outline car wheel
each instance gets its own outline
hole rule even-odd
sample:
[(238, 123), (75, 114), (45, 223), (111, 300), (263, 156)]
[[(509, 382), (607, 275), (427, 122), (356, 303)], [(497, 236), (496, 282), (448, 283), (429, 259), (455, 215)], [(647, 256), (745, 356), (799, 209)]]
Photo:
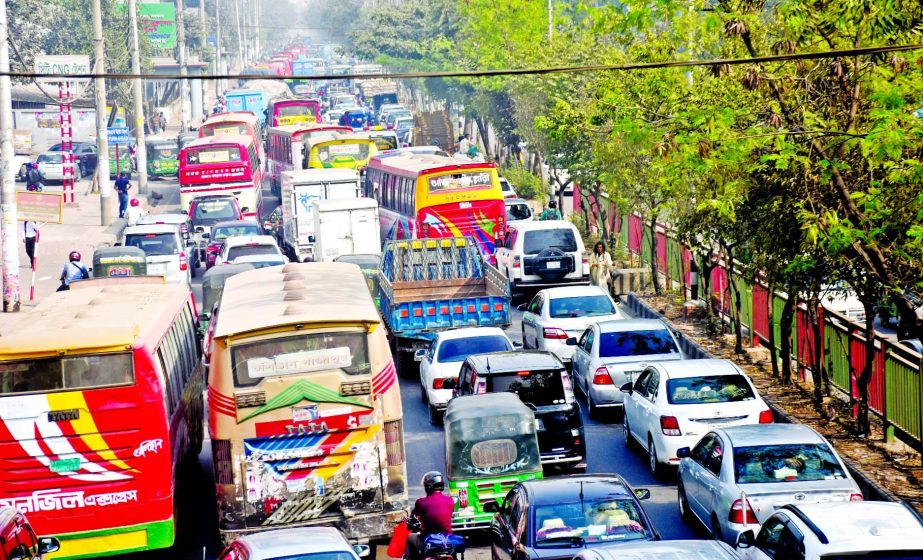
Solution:
[(83, 164), (78, 164), (77, 169), (77, 177), (75, 177), (75, 180), (79, 181), (80, 180), (85, 176), (86, 176), (86, 172), (85, 168)]
[(427, 408), (429, 408), (429, 413), (430, 423), (434, 426), (443, 426), (443, 416), (442, 412), (438, 410), (435, 406), (431, 405)]
[(599, 415), (599, 411), (592, 397), (592, 394), (587, 390), (588, 414), (591, 419), (597, 419)]
[(689, 508), (688, 498), (687, 497), (682, 482), (680, 481), (677, 486), (678, 498), (678, 508), (682, 520), (688, 524), (694, 523), (694, 517)]
[(427, 391), (423, 384), (421, 383), (420, 387), (421, 393), (421, 400), (425, 406), (429, 404)]
[(528, 349), (528, 347), (526, 344), (526, 336), (525, 329), (526, 328), (522, 327), (522, 348), (524, 349)]
[(628, 449), (632, 450), (637, 447), (636, 443), (630, 432), (630, 427), (629, 422), (626, 415), (623, 421), (623, 435), (625, 444)]
[(654, 443), (651, 437), (649, 435), (648, 442), (648, 453), (649, 467), (652, 474), (655, 478), (660, 478), (663, 470), (658, 457)]
[(191, 278), (195, 278), (197, 276), (198, 260), (196, 262), (189, 265), (190, 273)]
[(21, 166), (19, 171), (17, 177), (19, 181), (25, 181), (26, 179), (26, 175), (27, 171), (26, 166), (25, 164), (21, 165)]
[(713, 539), (719, 541), (723, 541), (723, 535), (720, 524), (718, 520), (717, 515), (713, 513), (711, 521), (711, 526), (710, 528)]

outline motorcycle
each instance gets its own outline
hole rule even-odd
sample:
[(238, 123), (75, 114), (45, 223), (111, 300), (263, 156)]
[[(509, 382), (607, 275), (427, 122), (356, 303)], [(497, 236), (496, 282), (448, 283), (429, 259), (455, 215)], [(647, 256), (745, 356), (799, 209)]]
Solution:
[[(422, 553), (422, 560), (464, 560), (465, 544), (464, 537), (454, 534), (432, 534), (425, 537), (424, 542), (424, 549)], [(422, 529), (419, 520), (411, 516), (401, 521), (395, 529), (391, 544), (388, 549), (388, 555), (394, 558), (407, 558), (406, 549), (406, 541), (408, 534), (417, 533)]]
[(44, 185), (40, 182), (36, 182), (38, 183), (28, 183), (26, 189), (27, 191), (36, 192), (41, 192), (43, 191), (43, 187)]

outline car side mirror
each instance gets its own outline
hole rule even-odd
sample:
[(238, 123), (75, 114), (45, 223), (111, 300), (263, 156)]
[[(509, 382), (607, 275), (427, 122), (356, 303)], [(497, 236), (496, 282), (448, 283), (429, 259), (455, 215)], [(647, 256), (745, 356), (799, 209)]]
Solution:
[(677, 450), (677, 457), (681, 459), (682, 458), (686, 458), (691, 457), (691, 449), (688, 447), (682, 447)]
[(576, 337), (571, 337), (566, 340), (566, 345), (569, 346), (576, 346), (578, 342)]
[(203, 226), (196, 226), (194, 230), (196, 234), (197, 233), (204, 233), (205, 231)]
[(186, 246), (189, 247), (196, 247), (197, 245), (196, 241), (192, 239), (186, 241)]
[(427, 350), (423, 349), (420, 349), (414, 352), (414, 360), (418, 362), (422, 361), (424, 358), (426, 354)]
[(517, 306), (517, 309), (521, 311), (527, 311), (528, 309), (528, 304), (524, 303)]
[(56, 552), (60, 549), (60, 543), (58, 539), (54, 537), (40, 537), (38, 540), (38, 546), (39, 554), (44, 554)]
[(737, 539), (736, 544), (738, 548), (743, 549), (751, 547), (755, 542), (755, 536), (753, 530), (746, 530), (738, 535)]
[(489, 513), (499, 513), (501, 508), (497, 501), (494, 499), (489, 499), (482, 502), (482, 508), (484, 512)]
[(646, 500), (651, 497), (651, 493), (649, 489), (645, 488), (640, 488), (634, 490), (635, 495), (638, 500)]
[(631, 382), (627, 382), (620, 387), (620, 391), (627, 394), (631, 394), (633, 391), (633, 386)]
[(211, 238), (210, 233), (207, 232), (203, 232), (202, 234), (202, 238), (205, 239), (209, 239)]
[(371, 549), (369, 545), (360, 544), (358, 545), (354, 545), (353, 548), (356, 553), (360, 558), (364, 558), (369, 556), (371, 552)]
[(119, 246), (122, 246), (122, 243), (118, 241), (117, 241), (112, 245), (117, 247)]
[(514, 341), (513, 344), (514, 349), (523, 349), (524, 347), (523, 343), (518, 341)]
[(457, 389), (458, 383), (457, 378), (444, 378), (442, 388), (445, 389)]

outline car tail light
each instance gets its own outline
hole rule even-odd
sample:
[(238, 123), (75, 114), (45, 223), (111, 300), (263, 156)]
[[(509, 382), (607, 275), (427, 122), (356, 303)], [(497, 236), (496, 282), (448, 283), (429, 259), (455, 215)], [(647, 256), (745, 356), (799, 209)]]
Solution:
[(553, 340), (568, 340), (568, 335), (564, 330), (557, 328), (547, 327), (543, 329), (543, 338)]
[(434, 390), (444, 389), (443, 388), (443, 384), (444, 386), (445, 379), (441, 378), (435, 378), (432, 385)]
[(566, 371), (562, 371), (562, 384), (564, 389), (565, 395), (565, 401), (567, 404), (571, 404), (575, 402), (575, 398), (572, 385), (572, 382), (569, 375)]
[(181, 253), (180, 252), (179, 257), (180, 271), (184, 271), (188, 270), (188, 266), (187, 259), (185, 253)]
[(212, 443), (215, 477), (218, 484), (234, 484), (231, 454), (231, 442), (228, 440), (213, 440)]
[(673, 436), (680, 436), (681, 432), (677, 418), (673, 416), (660, 416), (660, 422), (661, 428), (664, 435)]
[(588, 270), (589, 268), (589, 259), (588, 254), (584, 253), (582, 258), (583, 270)]
[(206, 253), (209, 254), (216, 254), (219, 252), (220, 246), (216, 245), (210, 245), (206, 247)]
[(467, 508), (469, 504), (468, 498), (468, 494), (467, 489), (459, 489), (458, 494), (459, 508)]
[(390, 466), (398, 466), (404, 463), (404, 446), (402, 422), (401, 419), (390, 421), (384, 423), (384, 433), (388, 464)]
[(733, 502), (728, 515), (728, 521), (737, 524), (758, 524), (758, 522), (749, 501), (743, 502), (745, 501), (739, 499)]
[(593, 385), (613, 385), (613, 382), (607, 368), (605, 367), (601, 367), (596, 370), (593, 379)]
[(759, 423), (764, 424), (773, 423), (774, 419), (773, 418), (773, 414), (771, 410), (767, 409), (760, 412), (759, 417)]
[(864, 501), (864, 496), (860, 493), (852, 493), (850, 496), (850, 500), (851, 502)]

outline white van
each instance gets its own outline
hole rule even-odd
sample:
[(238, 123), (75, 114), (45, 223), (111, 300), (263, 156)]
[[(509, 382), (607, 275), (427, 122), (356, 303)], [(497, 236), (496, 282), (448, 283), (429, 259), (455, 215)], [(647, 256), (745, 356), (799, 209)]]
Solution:
[(184, 243), (178, 224), (152, 224), (128, 227), (124, 229), (121, 245), (141, 248), (145, 252), (147, 265), (147, 274), (154, 276), (165, 276), (168, 283), (182, 283), (187, 285), (191, 284), (190, 254), (196, 250), (194, 239)]
[(588, 257), (580, 233), (571, 222), (563, 220), (548, 220), (513, 223), (509, 226), (502, 246), (497, 248), (495, 252), (498, 268), (506, 275), (514, 292), (521, 292), (526, 288), (541, 288), (568, 285), (588, 285), (590, 281)]

